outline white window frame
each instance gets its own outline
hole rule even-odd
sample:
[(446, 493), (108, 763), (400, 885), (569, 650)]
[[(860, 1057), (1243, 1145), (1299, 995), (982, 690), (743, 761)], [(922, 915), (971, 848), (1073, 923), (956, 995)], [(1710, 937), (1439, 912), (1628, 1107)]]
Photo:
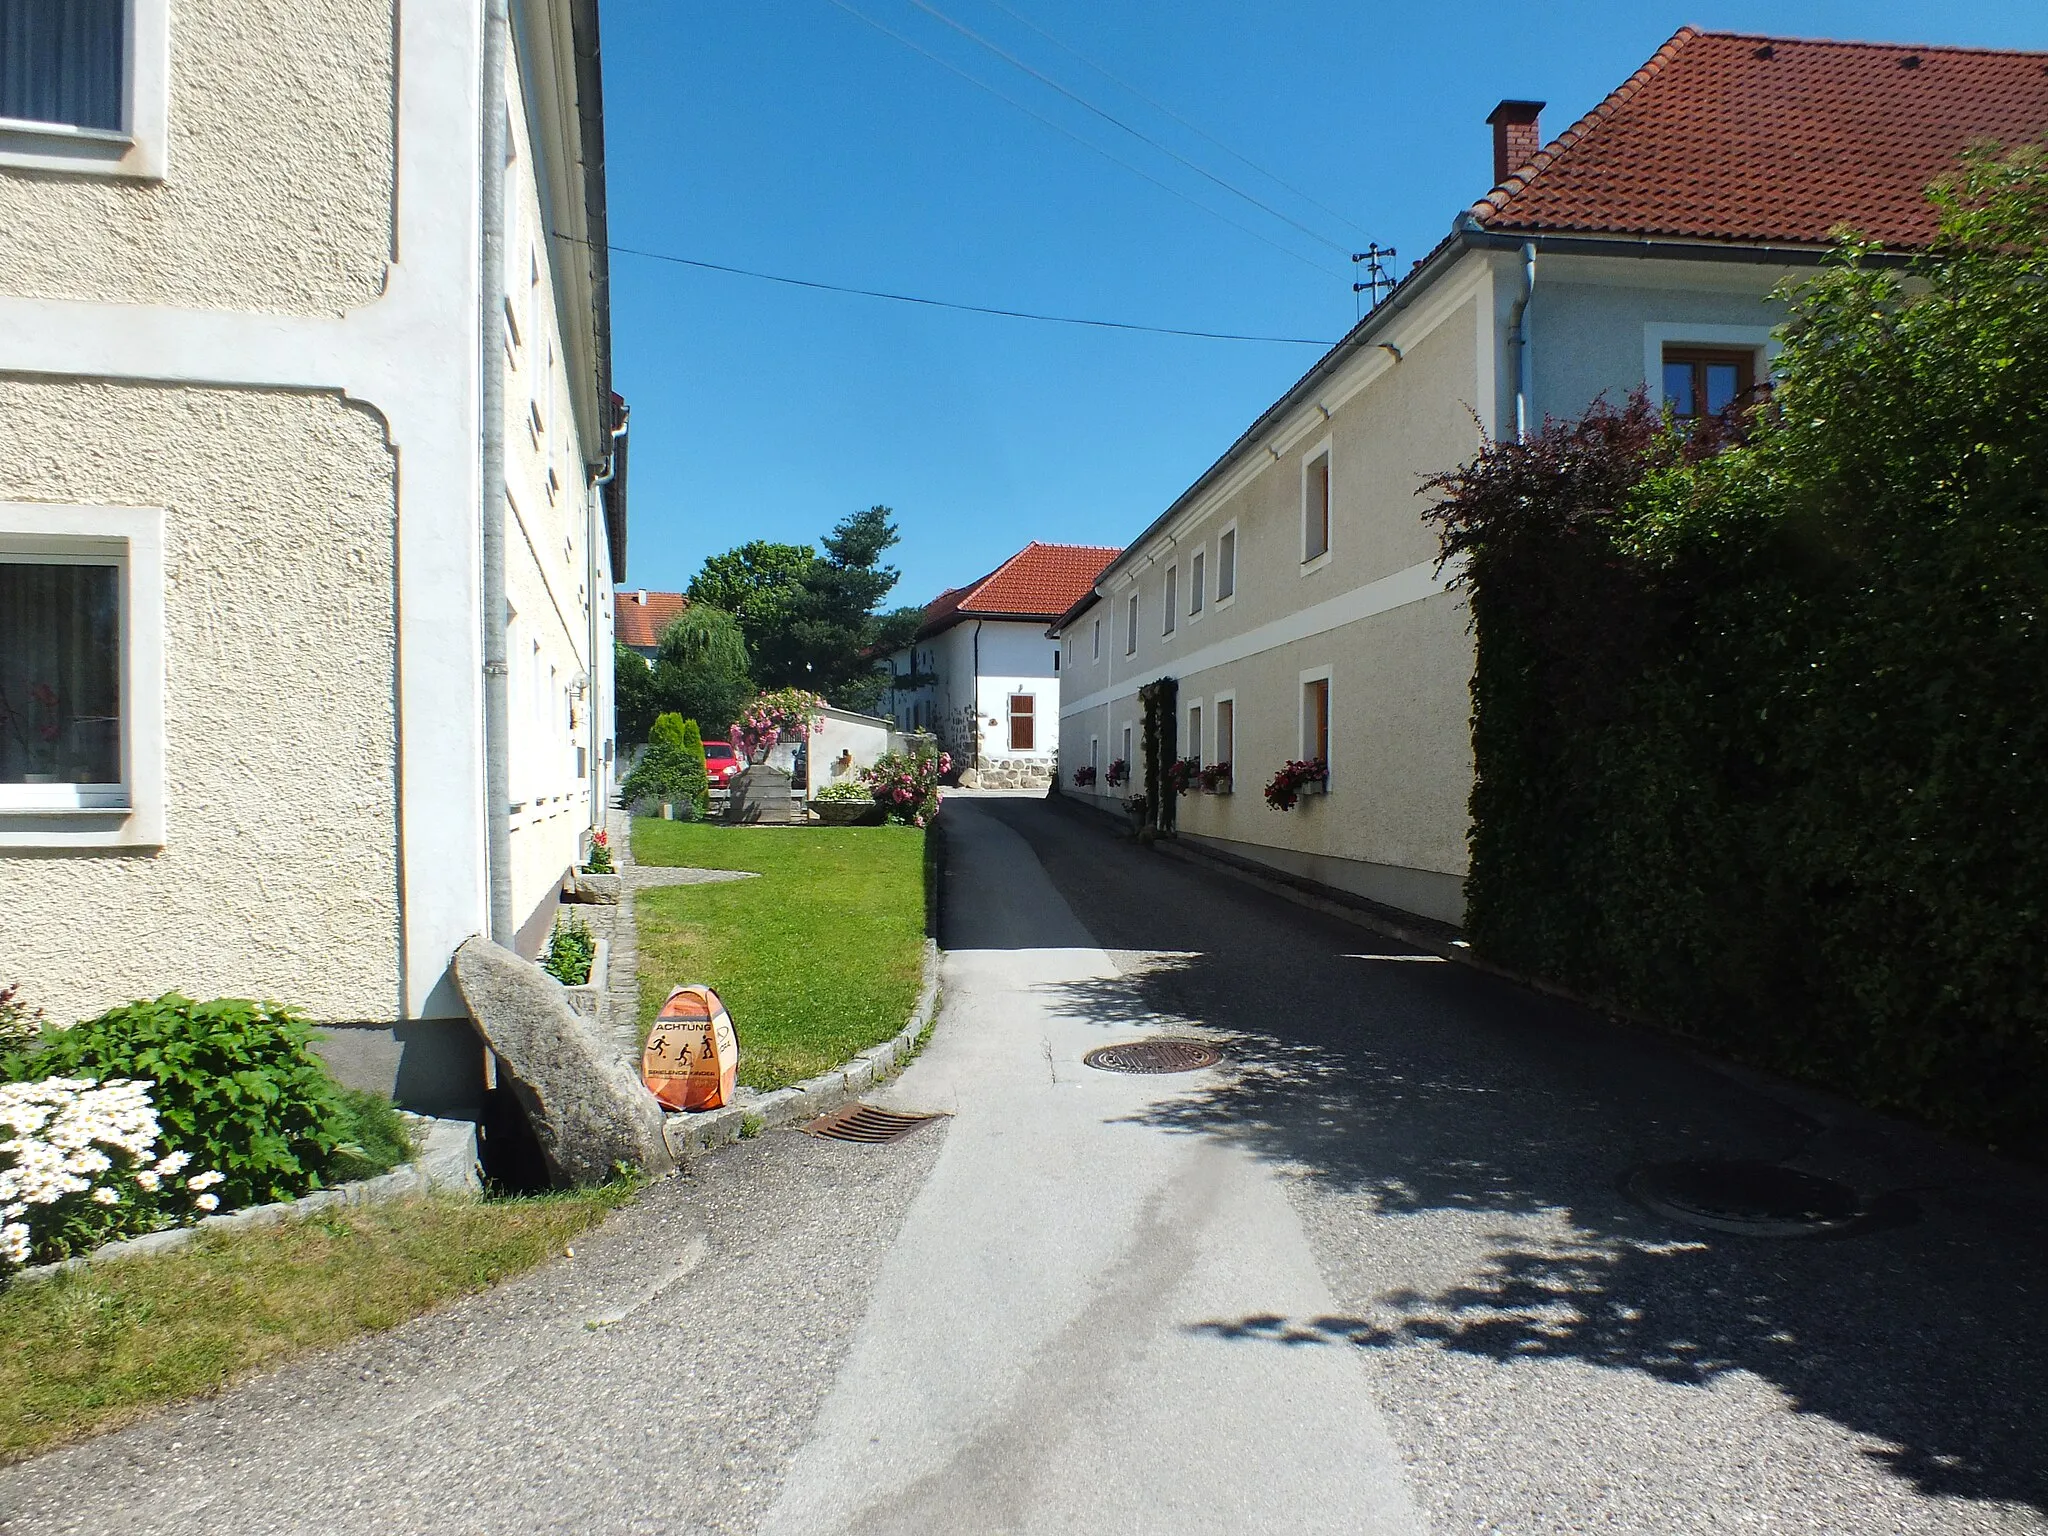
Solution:
[(1127, 594), (1126, 625), (1126, 656), (1133, 656), (1137, 654), (1139, 617), (1139, 595), (1134, 589)]
[(1134, 762), (1134, 753), (1135, 749), (1132, 724), (1126, 721), (1121, 728), (1121, 739), (1122, 749), (1119, 760), (1125, 764), (1127, 775), (1126, 790), (1129, 791), (1130, 780), (1136, 778), (1138, 765)]
[[(1334, 545), (1336, 486), (1334, 463), (1333, 438), (1326, 436), (1302, 455), (1299, 474), (1300, 528), (1300, 574), (1305, 576), (1328, 565)], [(1310, 468), (1319, 460), (1325, 462), (1325, 548), (1315, 556), (1308, 555), (1309, 499)]]
[(1646, 322), (1644, 326), (1644, 371), (1648, 402), (1653, 411), (1661, 411), (1665, 402), (1663, 390), (1663, 355), (1667, 347), (1754, 351), (1757, 355), (1754, 380), (1760, 385), (1771, 379), (1781, 345), (1774, 328), (1766, 326), (1688, 323), (1684, 322)]
[(1212, 761), (1218, 764), (1235, 763), (1236, 693), (1232, 691), (1220, 691), (1211, 697), (1210, 701), (1216, 722), (1220, 725), (1223, 707), (1227, 704), (1230, 708), (1232, 727), (1229, 757), (1223, 754), (1221, 734), (1216, 734), (1217, 747)]
[[(1184, 737), (1182, 757), (1193, 756), (1199, 764), (1207, 761), (1203, 750), (1202, 733), (1205, 722), (1204, 717), (1203, 700), (1198, 697), (1187, 702), (1184, 708), (1183, 729)], [(1190, 744), (1193, 751), (1186, 750)]]
[(125, 0), (123, 128), (112, 130), (0, 117), (0, 166), (98, 176), (161, 181), (168, 174), (169, 0)]
[(1321, 680), (1326, 686), (1326, 735), (1323, 760), (1331, 772), (1325, 786), (1334, 781), (1334, 753), (1336, 729), (1336, 713), (1334, 706), (1333, 668), (1329, 665), (1299, 671), (1296, 691), (1297, 707), (1296, 751), (1305, 759), (1307, 754), (1306, 729), (1306, 688), (1311, 683)]
[[(1242, 549), (1237, 520), (1233, 519), (1217, 531), (1217, 575), (1218, 591), (1214, 606), (1219, 609), (1226, 608), (1235, 603), (1240, 578)], [(1222, 590), (1222, 582), (1225, 565), (1223, 554), (1224, 541), (1227, 536), (1230, 542), (1230, 558), (1228, 564), (1231, 588), (1227, 593)]]
[(1093, 649), (1092, 660), (1100, 661), (1101, 657), (1101, 645), (1102, 625), (1100, 615), (1093, 620)]
[(1169, 637), (1175, 633), (1177, 622), (1179, 568), (1177, 562), (1166, 566), (1162, 580), (1162, 638)]
[(1188, 616), (1191, 622), (1199, 622), (1206, 610), (1207, 551), (1205, 547), (1196, 549), (1189, 558)]
[(121, 782), (120, 786), (0, 785), (0, 848), (162, 847), (165, 840), (165, 515), (162, 509), (0, 502), (0, 551), (7, 555), (114, 564), (122, 573), (121, 650)]
[(1089, 763), (1091, 782), (1089, 786), (1090, 792), (1099, 794), (1105, 791), (1100, 782), (1100, 746), (1099, 737), (1091, 735), (1090, 740)]

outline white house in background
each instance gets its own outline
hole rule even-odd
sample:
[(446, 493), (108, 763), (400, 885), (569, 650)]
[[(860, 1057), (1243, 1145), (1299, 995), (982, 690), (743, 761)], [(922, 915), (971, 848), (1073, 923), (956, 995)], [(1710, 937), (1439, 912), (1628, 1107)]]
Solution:
[(1033, 542), (980, 580), (946, 592), (927, 606), (914, 642), (889, 658), (894, 679), (886, 705), (901, 730), (931, 732), (962, 768), (961, 783), (970, 787), (1044, 787), (1052, 776), (1058, 757), (1060, 709), (1059, 649), (1047, 635), (1047, 626), (1088, 590), (1098, 574), (1119, 552), (1113, 548)]
[[(1133, 793), (1107, 784), (1107, 764), (1123, 756), (1142, 785), (1142, 684), (1176, 678), (1178, 753), (1232, 766), (1233, 794), (1188, 794), (1176, 806), (1181, 837), (1441, 921), (1461, 922), (1472, 767), (1469, 726), (1473, 655), (1464, 602), (1451, 589), (1418, 492), (1427, 478), (1473, 457), (1483, 433), (1500, 438), (1640, 388), (1682, 416), (1723, 406), (1769, 376), (1779, 283), (1814, 269), (1841, 224), (1899, 249), (1926, 245), (1935, 228), (1923, 191), (1976, 139), (2036, 143), (2048, 119), (2048, 55), (1705, 34), (1686, 27), (1591, 113), (1546, 147), (1536, 124), (1540, 103), (1504, 100), (1492, 115), (1495, 184), (1409, 276), (1108, 566), (1061, 619), (1063, 788), (1091, 765), (1099, 798)], [(1276, 814), (1259, 791), (1286, 760), (1325, 759), (1328, 792)]]
[(454, 948), (481, 931), (534, 953), (605, 796), (614, 583), (624, 566), (623, 406), (611, 390), (602, 101), (596, 0), (473, 1), (340, 0), (253, 25), (243, 7), (169, 0), (65, 4), (0, 0), (9, 56), (0, 75), (0, 602), (0, 973), (61, 1020), (162, 991), (279, 998), (327, 1025), (346, 1072), (424, 1106), (474, 1102), (484, 1057), (448, 973)]

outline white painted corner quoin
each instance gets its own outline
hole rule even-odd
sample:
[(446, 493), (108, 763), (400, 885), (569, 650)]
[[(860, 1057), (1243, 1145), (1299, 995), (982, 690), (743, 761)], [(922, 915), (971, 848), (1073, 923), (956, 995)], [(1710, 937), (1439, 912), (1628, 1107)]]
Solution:
[[(338, 393), (377, 412), (394, 455), (399, 508), (476, 508), (480, 481), (476, 446), (479, 415), (478, 178), (481, 45), (477, 17), (470, 9), (407, 4), (398, 9), (398, 134), (395, 245), (380, 298), (341, 315), (308, 317), (47, 299), (0, 298), (0, 374)], [(400, 833), (406, 893), (403, 941), (406, 1010), (413, 1017), (460, 1013), (460, 1002), (445, 983), (444, 958), (488, 920), (472, 872), (483, 864), (481, 643), (476, 624), (480, 561), (476, 517), (399, 516), (397, 532)]]

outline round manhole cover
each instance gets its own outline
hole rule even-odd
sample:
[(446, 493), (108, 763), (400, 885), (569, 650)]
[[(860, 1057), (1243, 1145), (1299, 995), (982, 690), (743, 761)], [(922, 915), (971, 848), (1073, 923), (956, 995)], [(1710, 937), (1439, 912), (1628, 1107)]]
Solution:
[(1166, 1074), (1192, 1071), (1216, 1065), (1222, 1059), (1217, 1051), (1197, 1041), (1182, 1039), (1153, 1039), (1103, 1047), (1087, 1053), (1083, 1058), (1084, 1064), (1101, 1070), (1142, 1074)]
[(1769, 1237), (1794, 1237), (1844, 1231), (1859, 1222), (1867, 1213), (1853, 1190), (1839, 1182), (1777, 1164), (1755, 1161), (1677, 1161), (1640, 1168), (1628, 1181), (1629, 1192), (1659, 1214), (1733, 1234)]

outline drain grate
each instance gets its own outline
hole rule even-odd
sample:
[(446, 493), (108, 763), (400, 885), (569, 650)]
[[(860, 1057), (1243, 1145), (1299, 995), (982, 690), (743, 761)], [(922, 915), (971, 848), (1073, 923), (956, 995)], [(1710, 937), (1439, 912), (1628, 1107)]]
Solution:
[(1217, 1051), (1199, 1041), (1170, 1038), (1138, 1041), (1098, 1048), (1084, 1055), (1083, 1064), (1100, 1070), (1139, 1074), (1168, 1074), (1192, 1071), (1216, 1065), (1222, 1059)]
[(1652, 1210), (1672, 1218), (1732, 1234), (1763, 1237), (1796, 1237), (1845, 1232), (1857, 1226), (1868, 1214), (1855, 1192), (1842, 1183), (1771, 1162), (1737, 1161), (1683, 1161), (1647, 1166), (1636, 1171), (1627, 1181), (1628, 1192)]
[(942, 1116), (891, 1111), (860, 1103), (852, 1103), (811, 1122), (803, 1127), (806, 1133), (820, 1138), (866, 1144), (882, 1144), (901, 1140), (921, 1126)]

